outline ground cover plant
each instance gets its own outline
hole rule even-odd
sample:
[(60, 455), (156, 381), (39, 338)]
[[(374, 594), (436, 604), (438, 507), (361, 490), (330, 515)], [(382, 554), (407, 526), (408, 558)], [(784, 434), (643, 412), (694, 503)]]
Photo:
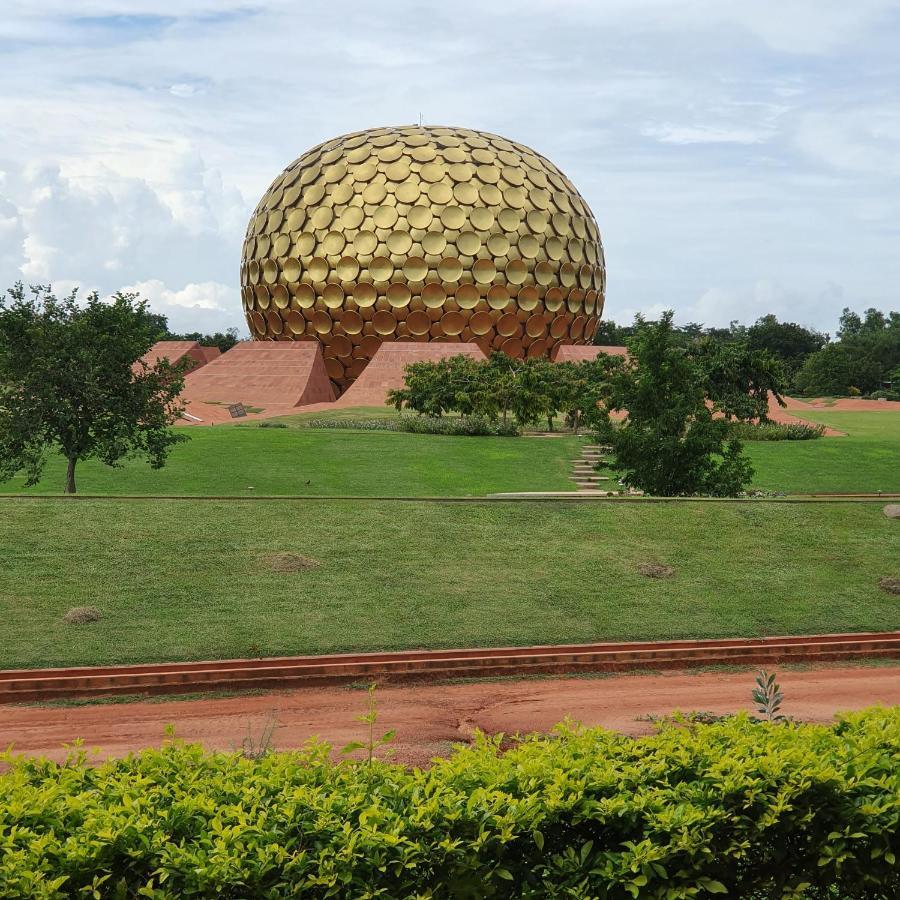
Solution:
[[(899, 577), (900, 523), (883, 515), (882, 503), (644, 502), (594, 504), (517, 502), (467, 503), (316, 501), (69, 500), (56, 498), (0, 500), (0, 620), (3, 624), (0, 668), (137, 662), (431, 647), (545, 644), (613, 640), (728, 637), (897, 629), (900, 625), (898, 599), (878, 586), (880, 577)], [(103, 618), (87, 625), (67, 625), (62, 617), (75, 606), (96, 606)], [(289, 553), (316, 564), (278, 572), (271, 559)], [(649, 578), (639, 570), (647, 562), (675, 568), (672, 578)]]
[(832, 726), (753, 722), (743, 715), (718, 723), (663, 726), (655, 736), (634, 739), (601, 730), (562, 726), (554, 735), (527, 737), (502, 753), (499, 738), (483, 739), (424, 770), (409, 770), (377, 760), (334, 764), (322, 744), (294, 753), (212, 754), (177, 743), (93, 767), (76, 753), (63, 766), (41, 760), (16, 759), (0, 778), (0, 894), (7, 896), (181, 897), (203, 896), (455, 898), (600, 897), (615, 900), (703, 897), (896, 898), (900, 888), (900, 710), (874, 709), (849, 715)]
[[(565, 435), (554, 439), (489, 437), (476, 439), (460, 436), (288, 428), (261, 428), (249, 424), (245, 427), (183, 428), (191, 440), (173, 448), (167, 468), (155, 471), (133, 460), (114, 471), (89, 460), (80, 467), (80, 492), (97, 494), (264, 495), (459, 496), (482, 495), (493, 492), (572, 489), (570, 461), (580, 453), (581, 439)], [(42, 481), (32, 488), (24, 488), (22, 477), (0, 485), (0, 491), (57, 494), (65, 469), (62, 458), (50, 458)]]

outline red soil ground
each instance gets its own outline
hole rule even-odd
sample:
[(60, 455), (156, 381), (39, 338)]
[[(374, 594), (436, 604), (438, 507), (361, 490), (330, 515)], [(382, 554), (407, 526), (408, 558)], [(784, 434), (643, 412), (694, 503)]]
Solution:
[(801, 400), (794, 398), (785, 398), (789, 409), (827, 409), (849, 411), (865, 411), (874, 410), (900, 412), (900, 401), (875, 400), (860, 398), (841, 398), (834, 400), (822, 399)]
[[(750, 697), (755, 672), (751, 671), (617, 676), (608, 678), (517, 680), (436, 685), (384, 686), (378, 689), (378, 731), (396, 729), (395, 760), (422, 766), (435, 756), (448, 754), (453, 744), (469, 740), (474, 730), (507, 733), (545, 731), (568, 716), (589, 725), (599, 725), (633, 735), (652, 733), (653, 725), (641, 717), (665, 714), (678, 710), (705, 710), (720, 714), (753, 709)], [(117, 756), (164, 742), (166, 725), (173, 724), (177, 737), (220, 750), (238, 750), (249, 729), (256, 740), (270, 715), (278, 721), (273, 743), (275, 749), (294, 749), (314, 735), (338, 747), (362, 738), (364, 727), (354, 718), (365, 711), (366, 692), (344, 688), (329, 688), (211, 699), (73, 707), (2, 706), (2, 745), (30, 755), (65, 756), (64, 744), (83, 737), (88, 748), (98, 748), (99, 757)], [(900, 665), (887, 667), (833, 667), (783, 671), (778, 678), (785, 693), (784, 712), (801, 720), (827, 722), (837, 713), (876, 704), (900, 705)]]

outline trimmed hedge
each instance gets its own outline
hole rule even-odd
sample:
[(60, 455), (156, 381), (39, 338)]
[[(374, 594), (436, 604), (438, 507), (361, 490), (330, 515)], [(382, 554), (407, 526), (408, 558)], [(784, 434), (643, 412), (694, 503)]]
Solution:
[(428, 434), (462, 436), (493, 436), (514, 437), (520, 435), (520, 429), (512, 422), (493, 421), (483, 416), (441, 417), (422, 415), (401, 415), (393, 418), (351, 419), (314, 419), (307, 422), (305, 427), (313, 429), (336, 429), (401, 432)]
[(12, 768), (0, 777), (0, 896), (406, 898), (687, 898), (721, 894), (733, 897), (894, 898), (900, 896), (900, 709), (874, 709), (846, 717), (833, 726), (756, 723), (744, 715), (715, 724), (666, 727), (654, 737), (633, 740), (615, 733), (561, 726), (553, 736), (529, 737), (503, 753), (499, 739), (482, 739), (423, 772), (381, 762), (333, 764), (323, 744), (254, 761), (177, 743), (92, 768), (78, 752), (64, 764), (6, 757)]
[(821, 424), (787, 423), (765, 423), (761, 424), (740, 422), (731, 422), (730, 434), (740, 440), (749, 441), (786, 441), (818, 439), (824, 435), (825, 426)]

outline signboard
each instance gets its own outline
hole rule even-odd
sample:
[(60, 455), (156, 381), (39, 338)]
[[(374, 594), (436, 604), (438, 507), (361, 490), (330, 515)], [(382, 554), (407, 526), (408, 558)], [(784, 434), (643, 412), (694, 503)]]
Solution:
[(232, 419), (233, 418), (247, 417), (247, 413), (243, 403), (238, 403), (227, 406)]

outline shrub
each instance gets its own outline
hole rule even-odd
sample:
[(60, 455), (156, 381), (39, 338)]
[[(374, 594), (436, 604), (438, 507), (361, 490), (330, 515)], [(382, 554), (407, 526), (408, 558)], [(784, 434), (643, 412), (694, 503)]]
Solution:
[(512, 422), (492, 421), (485, 417), (476, 415), (457, 417), (438, 417), (426, 415), (401, 415), (391, 419), (326, 419), (310, 420), (306, 427), (359, 430), (404, 432), (424, 434), (471, 436), (498, 436), (511, 437), (520, 435), (519, 428)]
[(825, 431), (825, 426), (820, 424), (790, 423), (770, 423), (758, 424), (742, 422), (732, 422), (730, 433), (740, 440), (749, 441), (787, 441), (816, 439), (822, 437)]
[(895, 898), (900, 890), (900, 710), (874, 709), (850, 715), (832, 726), (753, 722), (745, 715), (709, 725), (687, 723), (668, 726), (652, 737), (635, 740), (610, 732), (561, 726), (553, 736), (528, 737), (502, 753), (501, 738), (482, 738), (423, 772), (389, 764), (332, 764), (323, 744), (253, 760), (176, 743), (93, 767), (77, 752), (64, 763), (4, 756), (11, 768), (0, 776), (0, 896), (7, 897), (282, 897), (501, 898), (524, 897), (683, 898), (725, 894), (732, 897)]
[(314, 429), (337, 429), (379, 431), (396, 431), (401, 430), (397, 427), (396, 419), (382, 419), (378, 418), (368, 419), (348, 419), (326, 418), (324, 419), (313, 419), (306, 422), (306, 427)]
[(505, 423), (501, 420), (494, 421), (482, 416), (472, 415), (455, 418), (420, 416), (400, 416), (399, 421), (399, 430), (415, 433), (430, 434), (472, 436), (493, 436), (514, 437), (520, 434), (519, 428), (510, 420)]
[(257, 427), (262, 428), (272, 428), (283, 429), (288, 427), (286, 423), (273, 421), (262, 421), (258, 423)]

